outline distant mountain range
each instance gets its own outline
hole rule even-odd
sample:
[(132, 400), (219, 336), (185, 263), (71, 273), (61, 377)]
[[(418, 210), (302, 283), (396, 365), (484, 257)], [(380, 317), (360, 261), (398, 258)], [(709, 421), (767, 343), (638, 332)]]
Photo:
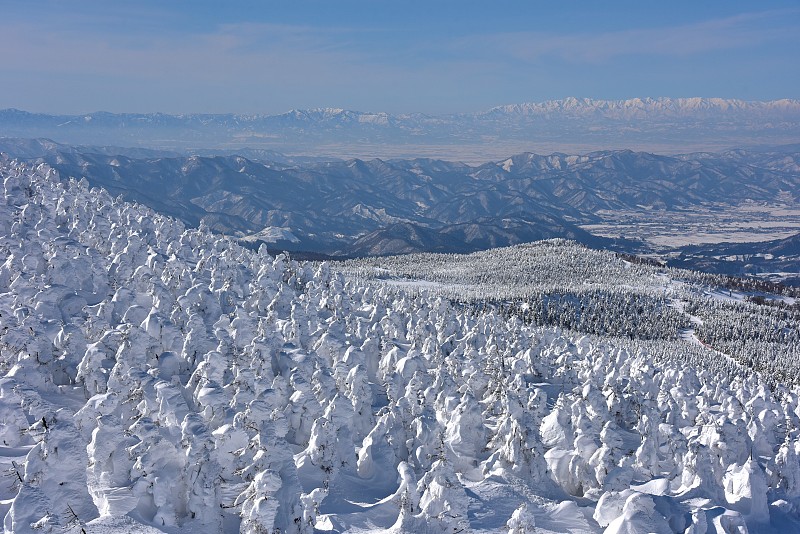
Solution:
[[(193, 227), (202, 224), (216, 231), (237, 237), (251, 247), (267, 242), (269, 247), (317, 255), (346, 256), (381, 255), (425, 251), (466, 252), (556, 237), (569, 238), (590, 246), (630, 252), (651, 251), (643, 242), (596, 236), (580, 227), (605, 222), (602, 213), (636, 211), (684, 214), (693, 210), (735, 206), (743, 202), (800, 204), (800, 147), (792, 145), (772, 150), (742, 150), (669, 156), (625, 150), (596, 152), (580, 155), (523, 153), (503, 160), (476, 165), (421, 158), (405, 160), (295, 160), (276, 154), (276, 161), (254, 161), (241, 156), (184, 156), (145, 150), (102, 147), (66, 147), (47, 140), (20, 140), (0, 139), (0, 151), (19, 158), (49, 163), (65, 177), (86, 178), (90, 184), (176, 217)], [(708, 263), (713, 250), (685, 250), (680, 264)], [(272, 154), (258, 151), (264, 159)]]
[[(670, 260), (669, 265), (677, 267), (687, 267), (704, 271), (731, 274), (739, 274), (743, 272), (754, 273), (797, 273), (800, 268), (800, 233), (787, 238), (755, 243), (728, 243), (688, 246), (681, 249), (680, 255)], [(800, 276), (793, 276), (788, 279), (794, 285), (800, 285)]]
[(753, 102), (715, 98), (649, 98), (612, 101), (569, 98), (561, 100), (501, 106), (482, 112), (442, 115), (373, 113), (331, 108), (296, 110), (276, 115), (199, 114), (179, 115), (94, 112), (82, 115), (50, 115), (10, 109), (0, 110), (0, 136), (33, 138), (46, 137), (66, 144), (112, 145), (145, 147), (173, 151), (201, 148), (240, 150), (245, 147), (324, 156), (417, 156), (423, 154), (475, 163), (503, 157), (526, 149), (587, 151), (612, 148), (647, 149), (662, 152), (681, 152), (766, 144), (786, 144), (800, 140), (800, 101), (786, 99), (767, 102)]

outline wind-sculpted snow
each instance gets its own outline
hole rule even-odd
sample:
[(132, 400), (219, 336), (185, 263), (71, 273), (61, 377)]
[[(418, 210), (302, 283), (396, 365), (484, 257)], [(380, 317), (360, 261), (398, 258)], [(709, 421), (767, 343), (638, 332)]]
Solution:
[(749, 368), (763, 373), (766, 380), (773, 384), (800, 384), (798, 352), (800, 345), (800, 316), (794, 288), (746, 278), (734, 278), (667, 267), (635, 257), (588, 249), (573, 242), (557, 239), (463, 255), (423, 254), (349, 260), (341, 264), (342, 271), (356, 278), (402, 287), (409, 291), (424, 290), (481, 311), (491, 308), (506, 316), (518, 317), (528, 324), (556, 326), (583, 333), (643, 340), (684, 338), (707, 346)]
[(348, 279), (327, 264), (304, 264), (246, 249), (202, 229), (194, 230), (139, 205), (124, 203), (82, 182), (60, 182), (53, 169), (2, 162), (0, 212), (0, 364), (0, 456), (8, 475), (2, 487), (5, 532), (310, 532), (315, 531), (470, 532), (698, 532), (785, 531), (800, 528), (799, 391), (771, 388), (756, 375), (705, 348), (678, 340), (627, 340), (583, 335), (528, 325), (516, 316), (452, 304), (438, 295)]

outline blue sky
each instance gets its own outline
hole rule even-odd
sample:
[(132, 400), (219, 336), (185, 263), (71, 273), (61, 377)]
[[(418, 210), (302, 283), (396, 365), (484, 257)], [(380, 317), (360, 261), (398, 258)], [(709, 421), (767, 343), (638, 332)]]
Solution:
[(80, 113), (93, 111), (281, 113), (293, 108), (338, 107), (368, 111), (443, 113), (476, 111), (502, 104), (549, 100), (570, 96), (611, 99), (651, 96), (711, 96), (757, 100), (800, 97), (800, 3), (794, 1), (546, 2), (497, 0), (484, 2), (355, 0), (230, 2), (173, 0), (126, 2), (66, 0), (0, 1), (0, 50), (4, 50), (0, 81), (0, 108), (12, 107), (39, 112)]

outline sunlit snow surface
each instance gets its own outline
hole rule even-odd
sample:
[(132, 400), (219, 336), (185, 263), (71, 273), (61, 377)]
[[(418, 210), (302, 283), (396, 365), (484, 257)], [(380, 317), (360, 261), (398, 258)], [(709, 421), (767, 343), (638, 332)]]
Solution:
[[(776, 389), (731, 360), (685, 339), (624, 340), (533, 326), (497, 310), (452, 303), (430, 291), (345, 277), (327, 265), (304, 264), (249, 251), (203, 230), (186, 230), (180, 223), (76, 182), (61, 183), (51, 169), (0, 162), (0, 260), (0, 462), (6, 473), (0, 488), (5, 532), (377, 532), (784, 532), (800, 530), (799, 390)], [(646, 294), (664, 293), (672, 281), (654, 278)]]

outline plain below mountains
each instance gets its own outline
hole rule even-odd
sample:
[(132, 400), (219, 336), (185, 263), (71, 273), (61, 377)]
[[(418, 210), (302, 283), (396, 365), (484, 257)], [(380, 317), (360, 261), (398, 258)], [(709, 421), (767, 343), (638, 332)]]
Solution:
[(47, 137), (66, 144), (137, 146), (178, 152), (198, 147), (239, 151), (250, 149), (340, 157), (412, 157), (423, 155), (480, 163), (532, 148), (542, 153), (556, 150), (580, 152), (618, 147), (669, 153), (701, 150), (719, 150), (734, 146), (793, 143), (800, 139), (800, 101), (787, 99), (764, 102), (713, 98), (636, 98), (625, 100), (598, 100), (583, 98), (566, 98), (561, 100), (500, 106), (484, 111), (443, 115), (429, 115), (418, 113), (396, 114), (329, 108), (294, 110), (275, 115), (126, 113), (96, 112), (78, 115), (51, 115), (11, 109), (0, 110), (0, 131), (5, 136), (30, 138)]

